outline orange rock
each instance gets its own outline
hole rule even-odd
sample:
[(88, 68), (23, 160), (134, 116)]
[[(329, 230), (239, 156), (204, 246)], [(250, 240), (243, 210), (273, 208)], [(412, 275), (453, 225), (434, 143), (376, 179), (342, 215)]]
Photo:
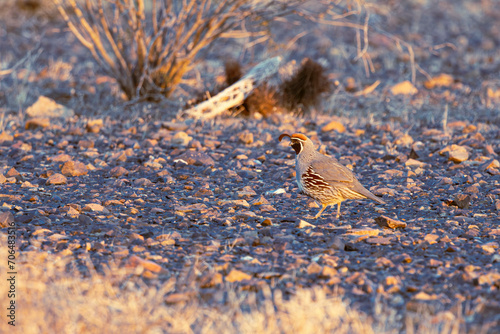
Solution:
[(195, 295), (191, 292), (187, 292), (183, 293), (174, 293), (169, 295), (165, 297), (165, 302), (168, 304), (174, 304), (188, 301)]
[(67, 182), (67, 178), (63, 175), (59, 173), (55, 173), (48, 178), (46, 182), (49, 185), (59, 185), (66, 184)]
[(6, 132), (1, 132), (0, 135), (0, 143), (3, 143), (5, 141), (13, 141), (13, 139), (14, 137)]
[(312, 262), (307, 268), (307, 274), (311, 275), (316, 274), (317, 274), (321, 273), (323, 269), (322, 266), (315, 262)]
[(67, 161), (63, 166), (61, 170), (61, 173), (65, 176), (80, 176), (85, 175), (88, 173), (86, 165), (84, 163), (76, 161)]
[(28, 130), (33, 130), (39, 128), (45, 128), (49, 126), (50, 126), (50, 120), (47, 118), (32, 118), (34, 119), (27, 120), (25, 124), (25, 129)]
[(59, 154), (51, 158), (49, 158), (50, 161), (57, 162), (66, 162), (71, 160), (71, 156), (67, 154)]
[(253, 277), (252, 276), (242, 271), (236, 269), (232, 269), (226, 277), (225, 280), (229, 282), (239, 282), (245, 280), (249, 280)]
[(409, 81), (403, 81), (391, 87), (390, 90), (391, 94), (396, 95), (414, 95), (418, 93), (418, 89)]
[(408, 134), (405, 134), (401, 136), (394, 141), (394, 144), (400, 146), (409, 147), (414, 141), (412, 137)]
[(432, 89), (436, 87), (449, 87), (454, 83), (454, 79), (451, 75), (443, 73), (436, 76), (429, 80), (424, 82), (424, 86), (428, 89)]
[(331, 121), (331, 122), (327, 124), (322, 127), (322, 132), (328, 132), (334, 130), (335, 130), (339, 133), (341, 133), (345, 132), (345, 128), (343, 124), (337, 121)]
[(89, 120), (86, 126), (87, 131), (93, 133), (98, 133), (103, 126), (103, 120), (101, 119), (96, 119), (94, 120)]
[(145, 270), (149, 270), (150, 272), (157, 273), (161, 271), (162, 267), (154, 262), (153, 261), (145, 260), (135, 255), (134, 255), (129, 258), (128, 262), (127, 267), (133, 267), (142, 266)]
[(385, 284), (389, 286), (392, 285), (398, 285), (398, 278), (394, 276), (387, 276), (385, 280)]
[(381, 227), (387, 227), (393, 229), (400, 228), (404, 228), (408, 225), (404, 222), (402, 222), (385, 216), (382, 216), (375, 218), (376, 223)]

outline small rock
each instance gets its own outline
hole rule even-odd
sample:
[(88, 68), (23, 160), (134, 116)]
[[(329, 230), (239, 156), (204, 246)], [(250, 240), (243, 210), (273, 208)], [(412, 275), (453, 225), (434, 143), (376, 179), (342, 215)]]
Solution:
[(103, 120), (101, 119), (96, 119), (94, 120), (89, 120), (86, 125), (86, 129), (88, 132), (95, 133), (99, 133), (101, 129), (103, 126)]
[(486, 274), (482, 274), (472, 281), (476, 285), (482, 285), (486, 284), (492, 286), (500, 286), (500, 273), (493, 271), (491, 271)]
[(428, 267), (433, 268), (437, 268), (442, 266), (443, 264), (443, 262), (438, 260), (434, 259), (431, 258), (428, 263)]
[(0, 135), (0, 144), (5, 142), (9, 142), (13, 141), (14, 137), (6, 132), (1, 132)]
[(251, 202), (251, 205), (257, 206), (262, 205), (268, 205), (270, 204), (265, 197), (261, 195), (260, 197), (256, 199)]
[(370, 237), (372, 238), (365, 239), (365, 242), (369, 244), (386, 245), (392, 244), (391, 243), (391, 239), (387, 237)]
[(448, 146), (443, 149), (438, 153), (441, 155), (447, 155), (449, 160), (458, 163), (465, 161), (469, 158), (469, 154), (466, 148), (463, 146), (453, 144), (453, 145)]
[(47, 179), (46, 184), (51, 185), (59, 185), (66, 184), (67, 182), (67, 178), (63, 175), (59, 173), (56, 173), (52, 175)]
[(181, 123), (169, 122), (163, 122), (161, 126), (166, 129), (172, 131), (184, 131), (188, 129), (188, 125), (185, 123), (179, 122)]
[(200, 280), (200, 287), (203, 288), (209, 288), (217, 286), (222, 284), (223, 282), (223, 278), (222, 274), (215, 272), (217, 273), (209, 273), (204, 275)]
[(231, 282), (240, 282), (245, 280), (249, 280), (253, 277), (252, 276), (242, 271), (236, 269), (232, 269), (229, 273), (225, 278), (226, 281)]
[(403, 81), (403, 82), (396, 84), (390, 88), (390, 91), (392, 95), (414, 95), (418, 93), (418, 90), (411, 82), (407, 81)]
[(321, 130), (323, 132), (329, 132), (333, 130), (338, 131), (336, 132), (341, 133), (345, 132), (345, 126), (341, 123), (337, 121), (331, 121), (331, 122), (323, 126)]
[(405, 166), (411, 167), (412, 168), (425, 167), (427, 164), (423, 162), (416, 160), (412, 158), (410, 158), (405, 162)]
[(490, 159), (488, 160), (480, 165), (479, 164), (479, 168), (481, 171), (485, 171), (489, 169), (490, 168), (500, 168), (500, 163), (498, 160), (494, 159)]
[(150, 187), (154, 185), (149, 179), (145, 178), (140, 178), (133, 181), (133, 184), (138, 187)]
[(453, 150), (449, 152), (449, 160), (454, 162), (459, 163), (465, 161), (469, 158), (469, 155), (465, 148), (460, 147), (459, 149)]
[(196, 197), (206, 197), (215, 195), (211, 192), (213, 191), (207, 188), (201, 188), (193, 195)]
[(468, 209), (470, 205), (471, 200), (471, 196), (467, 194), (457, 194), (452, 202), (452, 205), (455, 205), (461, 209)]
[(94, 148), (94, 141), (90, 140), (80, 140), (77, 145), (79, 148), (84, 149)]
[(439, 298), (439, 296), (435, 295), (436, 294), (430, 295), (422, 291), (418, 292), (413, 298), (416, 300), (423, 300), (427, 301), (431, 300), (435, 300)]
[(245, 186), (242, 190), (237, 192), (238, 197), (244, 197), (255, 196), (257, 195), (255, 191), (249, 186)]
[(66, 107), (57, 103), (53, 100), (44, 96), (39, 96), (38, 100), (32, 105), (26, 109), (26, 114), (31, 117), (61, 118), (68, 118), (73, 116), (74, 114), (73, 110)]
[(450, 75), (448, 74), (442, 73), (432, 78), (431, 79), (424, 82), (424, 87), (428, 89), (432, 89), (435, 87), (447, 87), (451, 86), (454, 82), (454, 78)]
[(119, 166), (117, 167), (115, 167), (110, 170), (110, 176), (113, 177), (118, 178), (125, 175), (125, 176), (129, 174), (129, 171), (123, 167)]
[(261, 225), (264, 226), (272, 226), (273, 224), (272, 225), (272, 220), (270, 218), (266, 218), (262, 221)]
[(245, 130), (245, 131), (239, 134), (238, 137), (239, 141), (244, 144), (247, 145), (249, 145), (253, 143), (254, 142), (254, 138), (253, 133), (247, 130)]
[(215, 163), (214, 160), (208, 155), (206, 153), (194, 151), (188, 151), (184, 153), (177, 157), (177, 160), (181, 160), (186, 162), (186, 163), (190, 165), (201, 166), (207, 166), (211, 165), (212, 167)]
[(249, 209), (250, 205), (246, 200), (241, 200), (241, 199), (239, 200), (222, 200), (218, 201), (218, 205), (224, 206), (229, 205), (234, 207), (241, 206), (242, 206)]
[(57, 233), (55, 233), (46, 238), (50, 241), (54, 241), (53, 242), (61, 240), (66, 240), (70, 238), (68, 236)]
[(261, 212), (265, 212), (278, 211), (271, 205), (261, 205), (259, 208)]
[(336, 236), (335, 236), (331, 242), (330, 241), (329, 248), (331, 248), (337, 250), (344, 250), (345, 248), (345, 244), (340, 237)]
[[(497, 156), (497, 154), (494, 149), (492, 145), (490, 144), (486, 144), (483, 149), (483, 154), (487, 156)], [(0, 137), (0, 142), (2, 141)]]
[(13, 214), (9, 211), (5, 211), (5, 212), (0, 213), (0, 227), (3, 228), (11, 226), (11, 224), (14, 225), (14, 218)]
[(335, 269), (329, 266), (325, 265), (322, 269), (321, 273), (320, 273), (319, 277), (324, 278), (330, 278), (338, 276), (338, 271)]
[(376, 218), (375, 219), (376, 222), (380, 227), (385, 228), (389, 228), (393, 229), (400, 228), (406, 228), (407, 224), (404, 222), (396, 220), (386, 216), (380, 216)]
[(497, 253), (498, 251), (499, 245), (497, 242), (491, 241), (493, 242), (484, 243), (486, 244), (481, 245), (482, 250), (486, 253), (491, 254)]
[(430, 244), (435, 244), (439, 238), (439, 236), (435, 234), (427, 234), (424, 236), (424, 240), (428, 242)]
[(50, 157), (50, 161), (57, 162), (64, 162), (71, 161), (72, 159), (70, 155), (66, 154), (59, 154), (55, 156), (51, 158)]
[(267, 195), (277, 195), (286, 193), (286, 190), (282, 188), (280, 188), (275, 190), (269, 191), (268, 191), (264, 194)]
[(207, 210), (207, 206), (205, 204), (201, 203), (197, 203), (190, 205), (186, 205), (182, 206), (178, 205), (174, 206), (174, 210), (177, 212), (190, 212), (194, 211), (195, 212), (204, 212)]
[(474, 185), (472, 185), (464, 189), (464, 193), (465, 192), (469, 194), (478, 194), (480, 192), (478, 186)]
[(394, 285), (398, 285), (399, 283), (399, 279), (397, 277), (393, 276), (387, 276), (385, 279), (385, 285), (390, 286)]
[(173, 293), (165, 297), (165, 303), (168, 304), (174, 304), (183, 303), (187, 302), (193, 298), (193, 293), (189, 292), (183, 292), (181, 293)]
[(298, 224), (297, 222), (296, 228), (302, 229), (303, 228), (308, 228), (315, 227), (315, 225), (311, 224), (306, 221), (302, 220), (299, 220)]
[(16, 181), (20, 181), (20, 182), (24, 181), (24, 179), (22, 175), (14, 168), (12, 167), (5, 175), (6, 178), (15, 178)]
[(189, 143), (193, 138), (189, 136), (186, 132), (182, 131), (179, 131), (172, 137), (171, 142), (172, 146), (176, 147), (180, 147), (187, 146)]
[(80, 214), (78, 217), (78, 221), (82, 224), (89, 225), (93, 223), (93, 219), (86, 215)]
[(149, 148), (154, 147), (158, 145), (158, 140), (154, 139), (146, 139), (142, 142), (141, 146), (145, 148)]
[(25, 125), (25, 129), (28, 130), (34, 130), (40, 128), (45, 128), (50, 126), (50, 121), (48, 118), (44, 118), (38, 117), (36, 118), (30, 119), (26, 121)]
[(83, 211), (84, 211), (91, 212), (89, 211), (96, 212), (109, 213), (109, 209), (108, 211), (106, 208), (99, 204), (95, 203), (90, 203), (84, 206), (82, 210)]
[(395, 145), (405, 147), (409, 147), (414, 141), (412, 137), (408, 134), (404, 134), (395, 140), (394, 143)]
[(61, 173), (65, 176), (80, 176), (85, 175), (88, 173), (86, 165), (84, 163), (76, 161), (67, 161), (63, 166), (61, 170)]
[(321, 273), (323, 269), (321, 265), (320, 265), (316, 262), (312, 262), (307, 268), (307, 274), (312, 275)]
[(362, 235), (377, 236), (380, 232), (380, 230), (379, 230), (367, 228), (365, 229), (353, 229), (346, 231), (346, 234), (355, 235)]
[(158, 272), (162, 271), (162, 267), (154, 262), (153, 261), (145, 260), (135, 255), (132, 255), (129, 259), (127, 265), (125, 266), (134, 268), (138, 266), (142, 266), (143, 268), (152, 272), (158, 273)]

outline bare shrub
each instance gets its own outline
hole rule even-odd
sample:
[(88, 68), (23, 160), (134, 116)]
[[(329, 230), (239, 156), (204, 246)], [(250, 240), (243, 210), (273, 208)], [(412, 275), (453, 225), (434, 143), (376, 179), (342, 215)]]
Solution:
[(221, 37), (235, 37), (262, 36), (266, 31), (249, 31), (243, 26), (251, 17), (252, 27), (258, 27), (259, 23), (278, 15), (304, 1), (298, 0), (288, 2), (264, 0), (249, 1), (245, 0), (223, 0), (219, 1), (201, 0), (185, 0), (181, 1), (161, 0), (152, 0), (150, 9), (146, 8), (148, 4), (142, 0), (133, 1), (113, 0), (107, 2), (86, 0), (84, 5), (80, 5), (74, 0), (54, 0), (59, 10), (72, 32), (91, 53), (100, 66), (111, 76), (115, 78), (128, 99), (139, 97), (153, 98), (158, 95), (169, 96), (187, 71), (194, 67), (196, 57), (201, 50), (210, 46), (213, 41)]

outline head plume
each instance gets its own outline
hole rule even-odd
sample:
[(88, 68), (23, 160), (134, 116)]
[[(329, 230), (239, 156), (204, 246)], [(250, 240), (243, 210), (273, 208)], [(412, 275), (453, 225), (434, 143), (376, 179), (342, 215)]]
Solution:
[(291, 138), (291, 136), (285, 133), (281, 134), (279, 137), (279, 141), (281, 142), (284, 137), (288, 137)]

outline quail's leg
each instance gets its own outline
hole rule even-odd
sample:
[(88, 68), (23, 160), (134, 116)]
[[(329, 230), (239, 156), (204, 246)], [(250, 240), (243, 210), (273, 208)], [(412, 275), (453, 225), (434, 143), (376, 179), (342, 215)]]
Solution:
[(337, 219), (339, 219), (340, 215), (340, 211), (341, 203), (340, 201), (337, 205)]
[(322, 208), (321, 209), (314, 218), (315, 219), (317, 219), (322, 213), (326, 208), (328, 205), (322, 204)]

